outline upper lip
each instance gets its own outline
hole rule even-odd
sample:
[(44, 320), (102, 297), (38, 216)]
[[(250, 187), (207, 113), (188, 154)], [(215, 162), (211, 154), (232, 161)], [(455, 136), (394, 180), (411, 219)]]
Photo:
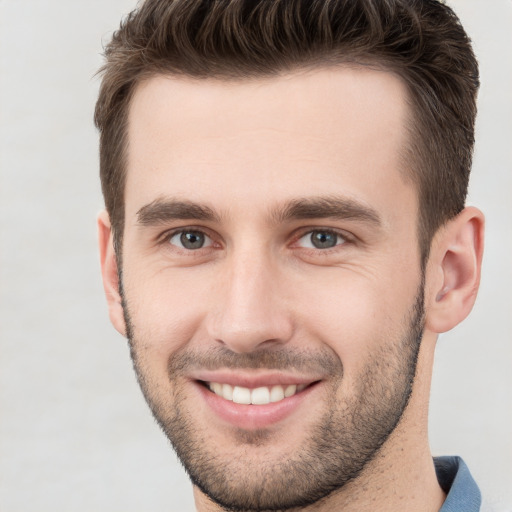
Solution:
[(212, 383), (213, 382), (243, 387), (251, 389), (262, 387), (281, 385), (281, 386), (290, 385), (298, 385), (302, 384), (307, 385), (322, 379), (318, 377), (301, 376), (279, 372), (271, 372), (258, 370), (250, 371), (231, 371), (227, 370), (209, 371), (197, 371), (189, 377), (195, 380)]

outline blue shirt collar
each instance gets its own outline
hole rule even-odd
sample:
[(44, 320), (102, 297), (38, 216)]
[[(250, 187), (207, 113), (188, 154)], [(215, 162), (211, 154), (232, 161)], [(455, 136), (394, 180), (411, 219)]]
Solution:
[(434, 457), (434, 462), (436, 473), (440, 486), (447, 494), (446, 499), (440, 511), (441, 512), (479, 512), (481, 505), (481, 494), (477, 485), (471, 475), (468, 468), (462, 459), (456, 456)]

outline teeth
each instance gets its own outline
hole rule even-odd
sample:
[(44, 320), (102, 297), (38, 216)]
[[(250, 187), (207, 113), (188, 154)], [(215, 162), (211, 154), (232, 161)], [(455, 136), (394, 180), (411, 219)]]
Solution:
[(229, 400), (233, 400), (233, 388), (231, 385), (227, 384), (222, 384), (222, 395), (225, 399)]
[(261, 387), (252, 390), (251, 395), (251, 403), (257, 405), (261, 405), (270, 403), (270, 390), (266, 387)]
[(222, 395), (223, 385), (219, 383), (211, 383), (210, 385), (210, 389), (216, 394), (218, 395)]
[(285, 395), (284, 396), (284, 391), (282, 386), (274, 386), (271, 388), (270, 395), (270, 401), (273, 402), (277, 402), (284, 399)]
[(296, 392), (297, 386), (295, 385), (291, 385), (287, 386), (284, 392), (284, 394), (285, 398), (289, 397), (295, 394)]
[(226, 384), (212, 382), (208, 384), (210, 390), (217, 395), (227, 400), (240, 404), (266, 405), (266, 404), (278, 402), (295, 394), (303, 390), (307, 384), (296, 385), (292, 384), (287, 386), (278, 385), (270, 387), (262, 387), (251, 389), (239, 386), (233, 386)]
[(232, 398), (233, 402), (241, 404), (250, 404), (251, 402), (251, 391), (247, 388), (236, 386), (233, 389)]

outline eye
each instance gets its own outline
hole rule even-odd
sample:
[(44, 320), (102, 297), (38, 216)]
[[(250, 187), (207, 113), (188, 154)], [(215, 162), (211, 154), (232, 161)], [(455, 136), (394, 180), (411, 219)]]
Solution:
[(183, 248), (187, 250), (195, 250), (211, 246), (213, 242), (206, 234), (200, 231), (192, 230), (185, 230), (174, 233), (169, 239), (169, 243), (178, 247)]
[(297, 245), (304, 248), (323, 249), (329, 249), (346, 242), (345, 238), (337, 232), (329, 230), (315, 230), (307, 233), (298, 240)]

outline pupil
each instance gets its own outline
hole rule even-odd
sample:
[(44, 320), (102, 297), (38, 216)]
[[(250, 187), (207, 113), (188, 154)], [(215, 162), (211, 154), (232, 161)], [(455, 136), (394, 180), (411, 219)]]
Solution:
[(185, 232), (181, 234), (180, 240), (183, 246), (188, 249), (198, 249), (202, 247), (204, 243), (204, 234), (197, 232)]
[(320, 231), (316, 231), (311, 234), (311, 241), (314, 247), (319, 248), (330, 248), (336, 246), (337, 240), (337, 235), (333, 233), (326, 232)]

